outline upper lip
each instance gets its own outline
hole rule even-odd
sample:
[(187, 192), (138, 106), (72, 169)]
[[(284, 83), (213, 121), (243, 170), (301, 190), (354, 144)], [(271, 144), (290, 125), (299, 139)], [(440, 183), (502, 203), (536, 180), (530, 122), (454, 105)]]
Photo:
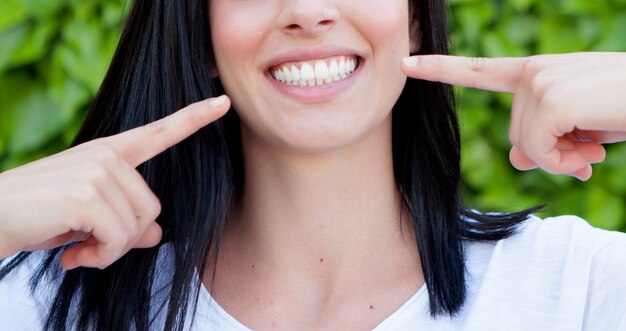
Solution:
[(346, 56), (355, 55), (361, 58), (363, 57), (361, 53), (353, 49), (346, 47), (331, 45), (312, 48), (297, 48), (278, 55), (269, 60), (266, 65), (266, 69), (274, 67), (283, 63), (291, 62), (315, 60), (316, 59), (322, 59), (337, 56)]

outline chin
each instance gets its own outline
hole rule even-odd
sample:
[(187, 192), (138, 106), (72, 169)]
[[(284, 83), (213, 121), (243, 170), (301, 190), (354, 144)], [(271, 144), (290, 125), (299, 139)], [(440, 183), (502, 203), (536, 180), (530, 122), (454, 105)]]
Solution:
[(351, 126), (350, 125), (326, 127), (324, 126), (300, 128), (292, 130), (282, 131), (282, 135), (276, 137), (277, 146), (285, 151), (298, 154), (321, 154), (347, 150), (347, 149), (361, 145), (365, 146), (371, 144), (372, 141), (379, 140), (391, 135), (391, 125), (390, 121), (384, 121), (368, 128), (365, 123)]

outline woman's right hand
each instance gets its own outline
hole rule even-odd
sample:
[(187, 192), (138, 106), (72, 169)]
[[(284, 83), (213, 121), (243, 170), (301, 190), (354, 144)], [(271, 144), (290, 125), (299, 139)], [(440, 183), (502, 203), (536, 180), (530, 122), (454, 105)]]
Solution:
[(66, 269), (72, 269), (80, 266), (104, 269), (131, 249), (153, 247), (161, 241), (162, 230), (155, 220), (160, 213), (160, 202), (135, 168), (142, 163), (181, 141), (226, 113), (230, 104), (228, 98), (224, 96), (195, 103), (173, 114), (153, 123), (112, 136), (93, 140), (59, 153), (0, 174), (0, 260), (18, 252), (52, 248), (78, 241), (76, 245), (64, 251), (61, 256), (61, 265)]

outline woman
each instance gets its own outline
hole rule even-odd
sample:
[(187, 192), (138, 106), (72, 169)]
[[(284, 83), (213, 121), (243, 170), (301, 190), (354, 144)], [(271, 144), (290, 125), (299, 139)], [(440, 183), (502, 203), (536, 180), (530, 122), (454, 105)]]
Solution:
[[(437, 56), (402, 59), (410, 53), (446, 54), (447, 34), (443, 1), (272, 1), (190, 0), (185, 2), (135, 1), (111, 68), (72, 149), (0, 175), (0, 184), (8, 194), (1, 201), (3, 256), (78, 242), (40, 254), (21, 254), (5, 262), (0, 286), (2, 322), (16, 328), (125, 330), (130, 329), (360, 329), (397, 330), (424, 329), (589, 329), (622, 327), (626, 304), (610, 299), (626, 296), (626, 287), (610, 278), (626, 270), (624, 235), (593, 229), (578, 219), (528, 220), (529, 210), (514, 214), (482, 215), (463, 208), (459, 200), (459, 135), (450, 89), (443, 84), (405, 78), (407, 73), (414, 77), (517, 93), (512, 120), (512, 163), (523, 170), (535, 167), (588, 179), (592, 164), (604, 160), (603, 142), (622, 140), (624, 99), (616, 92), (624, 70), (624, 55), (606, 54), (473, 61)], [(598, 74), (598, 86), (586, 81), (586, 88), (603, 90), (607, 102), (591, 115), (582, 96), (563, 98), (561, 89), (572, 88), (569, 75)], [(33, 296), (25, 285), (32, 275)], [(226, 92), (228, 96), (197, 102)], [(231, 105), (235, 109), (216, 121)]]

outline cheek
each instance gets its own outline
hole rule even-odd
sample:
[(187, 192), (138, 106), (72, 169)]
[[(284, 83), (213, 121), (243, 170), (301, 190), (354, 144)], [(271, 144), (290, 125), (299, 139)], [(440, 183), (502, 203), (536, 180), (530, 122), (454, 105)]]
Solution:
[[(358, 27), (360, 33), (370, 45), (373, 55), (371, 63), (374, 71), (375, 79), (378, 83), (376, 88), (381, 92), (378, 107), (383, 108), (391, 108), (400, 94), (406, 82), (407, 76), (401, 71), (401, 62), (403, 57), (409, 55), (410, 51), (409, 24), (409, 8), (407, 0), (361, 0), (361, 6), (354, 6), (354, 26)], [(382, 80), (386, 83), (381, 84)]]
[[(406, 82), (407, 76), (401, 71), (401, 62), (403, 57), (409, 55), (410, 51), (409, 24), (408, 2), (404, 0), (364, 0), (365, 4), (360, 7), (359, 15), (354, 16), (358, 21), (353, 24), (359, 27), (361, 33), (370, 44), (373, 54), (373, 61), (372, 65), (379, 94), (379, 102), (376, 106), (382, 109), (391, 109), (397, 100)], [(382, 80), (386, 83), (381, 84)]]
[(358, 25), (362, 27), (362, 33), (366, 36), (372, 47), (375, 51), (385, 47), (385, 52), (391, 54), (408, 52), (410, 42), (409, 41), (408, 2), (405, 0), (366, 0), (358, 2), (362, 5), (352, 11), (358, 11), (358, 15), (352, 16), (359, 21)]
[[(254, 60), (254, 56), (261, 45), (265, 32), (270, 26), (272, 15), (270, 5), (263, 1), (257, 2), (257, 5), (251, 5), (246, 2), (242, 2), (226, 0), (216, 0), (211, 2), (210, 9), (211, 35), (215, 54), (218, 65), (218, 69), (222, 78), (228, 78), (231, 71), (235, 71), (244, 60)], [(259, 13), (268, 13), (262, 15)]]

